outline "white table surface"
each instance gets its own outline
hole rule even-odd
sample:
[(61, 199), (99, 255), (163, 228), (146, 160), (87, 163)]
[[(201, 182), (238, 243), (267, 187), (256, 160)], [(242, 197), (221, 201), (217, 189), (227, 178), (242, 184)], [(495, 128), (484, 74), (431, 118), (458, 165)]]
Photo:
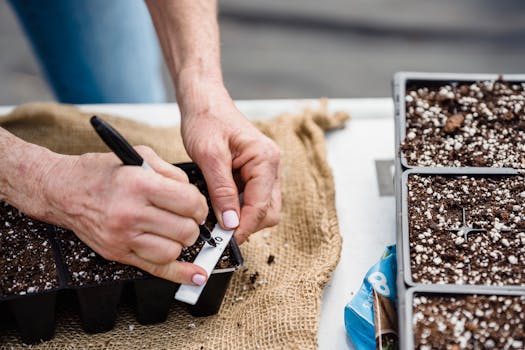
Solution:
[[(386, 245), (395, 243), (395, 205), (393, 197), (379, 197), (375, 166), (375, 159), (394, 159), (394, 132), (393, 105), (390, 98), (377, 98), (373, 99), (337, 99), (329, 100), (328, 107), (330, 111), (347, 111), (353, 118), (344, 129), (328, 133), (326, 137), (329, 163), (333, 170), (336, 188), (336, 203), (341, 233), (343, 237), (341, 260), (324, 292), (319, 328), (319, 349), (354, 349), (344, 330), (344, 307), (351, 296), (359, 289), (365, 272), (378, 260)], [(169, 126), (179, 123), (180, 117), (176, 104), (129, 105), (106, 104), (108, 105), (83, 105), (82, 109), (109, 113), (159, 126)], [(248, 100), (236, 102), (239, 109), (250, 119), (267, 119), (284, 112), (300, 112), (303, 108), (317, 106), (319, 100)], [(7, 113), (13, 107), (0, 107), (0, 115)]]

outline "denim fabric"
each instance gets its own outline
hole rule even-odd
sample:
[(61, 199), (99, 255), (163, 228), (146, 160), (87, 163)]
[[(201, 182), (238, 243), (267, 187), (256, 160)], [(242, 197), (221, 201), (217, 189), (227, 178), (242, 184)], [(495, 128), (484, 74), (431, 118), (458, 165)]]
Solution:
[(62, 102), (73, 103), (132, 103), (165, 102), (165, 93), (161, 71), (161, 55), (154, 29), (145, 4), (141, 0), (9, 0), (23, 27), (41, 64), (42, 69), (58, 100)]

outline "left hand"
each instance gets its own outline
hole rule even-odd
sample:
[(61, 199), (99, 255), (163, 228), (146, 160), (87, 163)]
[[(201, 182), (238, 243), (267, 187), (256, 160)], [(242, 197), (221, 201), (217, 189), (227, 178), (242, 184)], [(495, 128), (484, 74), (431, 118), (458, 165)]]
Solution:
[[(276, 144), (257, 129), (240, 113), (222, 84), (209, 84), (197, 86), (192, 84), (192, 89), (179, 91), (179, 104), (182, 116), (182, 135), (185, 147), (189, 155), (200, 167), (206, 180), (215, 213), (221, 226), (226, 229), (235, 229), (235, 236), (238, 243), (244, 242), (249, 235), (264, 228), (276, 225), (280, 220), (281, 198), (279, 178), (280, 151)], [(243, 205), (240, 209), (237, 188), (232, 176), (232, 170), (239, 170), (245, 185), (243, 196)]]

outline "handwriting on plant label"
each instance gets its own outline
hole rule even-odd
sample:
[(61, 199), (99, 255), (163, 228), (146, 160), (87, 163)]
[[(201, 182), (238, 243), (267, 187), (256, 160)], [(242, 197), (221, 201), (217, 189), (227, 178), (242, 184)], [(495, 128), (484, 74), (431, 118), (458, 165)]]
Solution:
[(223, 238), (219, 236), (216, 236), (212, 238), (215, 240), (215, 241), (217, 245), (218, 246), (222, 244), (224, 240)]

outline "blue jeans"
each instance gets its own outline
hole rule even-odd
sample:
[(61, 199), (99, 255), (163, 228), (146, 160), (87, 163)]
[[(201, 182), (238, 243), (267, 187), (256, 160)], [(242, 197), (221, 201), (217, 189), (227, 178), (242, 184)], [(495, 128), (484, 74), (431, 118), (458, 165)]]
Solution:
[(161, 56), (157, 38), (145, 4), (141, 0), (9, 0), (23, 27), (41, 64), (42, 69), (58, 100), (62, 102), (73, 103), (128, 103), (165, 102), (165, 94), (161, 69)]

